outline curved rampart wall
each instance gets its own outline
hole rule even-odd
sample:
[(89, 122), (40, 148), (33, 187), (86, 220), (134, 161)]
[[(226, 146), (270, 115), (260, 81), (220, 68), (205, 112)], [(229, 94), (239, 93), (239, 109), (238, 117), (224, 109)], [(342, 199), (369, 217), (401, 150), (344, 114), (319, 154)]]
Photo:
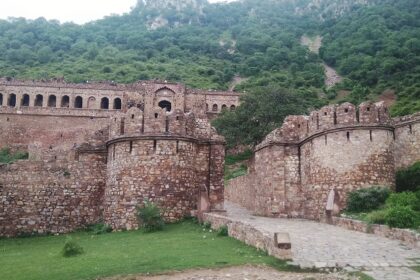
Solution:
[(394, 119), (395, 125), (395, 164), (397, 169), (405, 168), (419, 161), (420, 161), (420, 113), (414, 115), (402, 117)]
[(302, 195), (305, 199), (304, 206), (304, 217), (318, 219), (325, 214), (328, 195), (331, 190), (336, 191), (335, 203), (341, 211), (346, 205), (346, 199), (348, 192), (358, 189), (375, 185), (390, 187), (394, 186), (395, 176), (393, 145), (393, 129), (379, 128), (368, 128), (364, 129), (360, 128), (326, 132), (300, 145), (301, 153), (301, 175)]

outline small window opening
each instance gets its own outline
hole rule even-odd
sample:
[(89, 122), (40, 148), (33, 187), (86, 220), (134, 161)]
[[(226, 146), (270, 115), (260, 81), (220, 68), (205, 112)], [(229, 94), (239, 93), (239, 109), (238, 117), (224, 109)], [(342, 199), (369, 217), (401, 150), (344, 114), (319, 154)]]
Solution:
[(301, 128), (301, 126), (302, 125), (298, 124), (298, 128)]
[(327, 145), (328, 141), (327, 139), (327, 135), (323, 136), (325, 137), (325, 145)]
[(13, 107), (17, 106), (16, 105), (16, 96), (15, 94), (11, 94), (9, 97), (8, 104), (8, 106)]
[(324, 115), (327, 116), (329, 114), (326, 112), (324, 112)]
[(132, 114), (131, 117), (131, 119), (134, 119), (134, 114)]
[(350, 139), (350, 132), (348, 132), (346, 133), (347, 137), (348, 142)]
[(164, 109), (168, 112), (171, 112), (172, 108), (172, 106), (171, 102), (164, 100), (160, 102), (159, 101), (158, 106), (163, 109)]
[(346, 107), (344, 111), (346, 112), (344, 113), (346, 113), (350, 112), (349, 111), (348, 107), (347, 109)]
[(78, 96), (75, 98), (74, 107), (80, 109), (83, 107), (83, 101), (82, 97)]
[(64, 108), (69, 108), (70, 101), (69, 96), (63, 96), (61, 102), (61, 107)]
[(335, 110), (333, 115), (334, 121), (334, 125), (337, 125), (338, 121), (337, 120), (337, 114)]
[(115, 160), (116, 148), (116, 144), (114, 144), (113, 147), (113, 152), (112, 156), (113, 160)]
[(155, 119), (157, 119), (159, 115), (158, 113), (155, 113)]
[(409, 125), (409, 133), (412, 134), (413, 134), (413, 132), (412, 125)]
[(50, 95), (48, 99), (48, 107), (56, 107), (56, 102), (57, 104), (56, 100), (56, 96), (54, 95)]
[(370, 140), (372, 143), (373, 139), (373, 133), (371, 129), (370, 131)]
[(116, 98), (114, 101), (114, 104), (113, 109), (117, 110), (121, 110), (122, 106), (122, 103), (120, 98)]
[(212, 108), (213, 113), (214, 112), (217, 112), (218, 110), (218, 105), (216, 104), (214, 104)]
[(101, 109), (109, 109), (109, 99), (105, 97), (101, 99)]
[(176, 141), (176, 153), (179, 153), (179, 141)]
[(133, 141), (130, 141), (129, 146), (129, 152), (131, 155), (133, 148)]
[(122, 118), (120, 124), (120, 135), (123, 135), (125, 132), (125, 120), (126, 119)]
[(367, 107), (367, 111), (370, 111), (370, 107)]
[(154, 140), (153, 145), (153, 150), (156, 151), (157, 147), (157, 140)]
[(21, 106), (26, 107), (28, 107), (30, 104), (30, 98), (28, 94), (24, 94), (26, 95), (23, 95), (21, 102)]
[(169, 120), (170, 119), (166, 118), (165, 123), (165, 132), (168, 133), (169, 131)]
[(178, 117), (177, 115), (176, 120), (179, 121), (179, 116)]

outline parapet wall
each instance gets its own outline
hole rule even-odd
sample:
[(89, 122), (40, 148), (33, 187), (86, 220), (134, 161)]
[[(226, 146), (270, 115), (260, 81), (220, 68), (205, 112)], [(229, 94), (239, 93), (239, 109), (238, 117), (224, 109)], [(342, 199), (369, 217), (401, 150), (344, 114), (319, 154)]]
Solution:
[(337, 106), (327, 106), (306, 116), (293, 116), (287, 117), (282, 127), (275, 130), (257, 147), (247, 175), (230, 181), (226, 189), (226, 196), (228, 200), (238, 203), (259, 214), (273, 216), (304, 217), (314, 219), (321, 219), (325, 217), (328, 197), (332, 198), (331, 213), (336, 213), (346, 207), (346, 198), (350, 191), (374, 185), (393, 187), (395, 183), (395, 173), (396, 169), (408, 166), (420, 160), (420, 141), (419, 137), (420, 115), (416, 115), (393, 119), (389, 118), (387, 109), (380, 103), (366, 102), (357, 107), (348, 103)]

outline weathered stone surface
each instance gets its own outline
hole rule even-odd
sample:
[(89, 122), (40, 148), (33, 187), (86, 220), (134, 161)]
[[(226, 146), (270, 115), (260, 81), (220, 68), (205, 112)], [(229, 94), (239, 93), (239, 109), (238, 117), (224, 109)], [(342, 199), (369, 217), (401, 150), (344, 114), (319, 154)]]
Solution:
[(353, 104), (345, 103), (339, 106), (334, 105), (325, 107), (313, 112), (308, 116), (288, 116), (282, 127), (275, 130), (257, 147), (246, 176), (230, 180), (226, 189), (226, 199), (244, 206), (259, 215), (285, 217), (301, 217), (320, 220), (325, 219), (327, 214), (326, 207), (329, 194), (334, 193), (334, 199), (331, 212), (335, 214), (346, 207), (346, 199), (350, 191), (375, 185), (393, 188), (395, 184), (395, 171), (399, 168), (405, 167), (420, 160), (420, 114), (390, 120), (387, 109), (382, 103), (365, 102), (357, 108)]
[(146, 81), (128, 85), (109, 83), (68, 84), (58, 80), (51, 82), (29, 82), (0, 80), (0, 148), (9, 147), (14, 151), (28, 151), (30, 160), (0, 166), (0, 235), (12, 236), (23, 233), (67, 232), (103, 220), (117, 229), (133, 229), (139, 226), (135, 217), (136, 208), (147, 199), (159, 203), (164, 212), (164, 218), (169, 221), (175, 221), (195, 211), (200, 196), (208, 199), (210, 209), (223, 209), (224, 191), (223, 170), (225, 150), (223, 137), (218, 136), (208, 119), (221, 110), (207, 112), (205, 108), (215, 105), (219, 108), (239, 105), (239, 95), (232, 92), (210, 92), (188, 89), (184, 85), (153, 81)]

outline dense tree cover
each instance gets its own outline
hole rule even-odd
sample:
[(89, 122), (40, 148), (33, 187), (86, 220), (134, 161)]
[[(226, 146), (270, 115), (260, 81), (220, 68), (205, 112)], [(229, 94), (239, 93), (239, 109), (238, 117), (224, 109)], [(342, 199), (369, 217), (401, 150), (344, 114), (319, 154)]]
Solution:
[[(142, 0), (130, 13), (120, 16), (112, 16), (83, 25), (50, 21), (44, 19), (28, 20), (17, 18), (6, 21), (0, 19), (0, 76), (30, 79), (62, 77), (71, 82), (82, 82), (96, 80), (111, 80), (124, 83), (156, 78), (164, 80), (182, 82), (191, 87), (207, 89), (227, 89), (233, 77), (237, 75), (249, 79), (236, 87), (237, 91), (244, 92), (242, 108), (234, 112), (227, 112), (215, 124), (232, 145), (239, 143), (252, 144), (259, 141), (273, 128), (281, 123), (285, 115), (301, 113), (328, 103), (327, 97), (333, 102), (339, 88), (352, 91), (347, 100), (356, 103), (372, 98), (386, 88), (395, 89), (398, 95), (398, 102), (391, 111), (396, 115), (411, 113), (420, 110), (420, 7), (417, 0), (349, 0), (343, 1), (315, 0), (246, 0), (224, 4), (209, 4), (203, 0), (197, 0), (199, 8), (186, 5), (181, 9), (168, 5), (143, 4)], [(324, 88), (324, 72), (321, 58), (334, 67), (347, 79), (331, 91)], [(303, 34), (313, 35), (318, 34), (324, 37), (324, 43), (319, 56), (310, 52), (299, 43)], [(159, 22), (164, 23), (158, 28), (151, 28)]]
[(384, 0), (381, 5), (370, 7), (360, 8), (345, 16), (338, 19), (325, 22), (321, 28), (324, 34), (324, 45), (320, 53), (322, 58), (329, 64), (336, 67), (340, 73), (354, 82), (349, 85), (354, 89), (350, 97), (352, 101), (360, 102), (370, 97), (369, 94), (379, 93), (386, 89), (395, 89), (399, 97), (398, 102), (392, 109), (393, 115), (401, 115), (420, 111), (420, 3), (415, 0)]

